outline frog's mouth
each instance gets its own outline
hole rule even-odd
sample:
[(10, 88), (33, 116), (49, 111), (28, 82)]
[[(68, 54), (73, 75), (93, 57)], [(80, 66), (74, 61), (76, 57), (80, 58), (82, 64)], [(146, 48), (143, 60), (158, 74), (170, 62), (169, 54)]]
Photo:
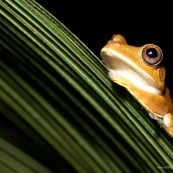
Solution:
[(134, 86), (138, 88), (147, 92), (150, 92), (154, 94), (159, 94), (162, 92), (157, 88), (156, 84), (150, 75), (148, 74), (136, 65), (133, 62), (122, 55), (116, 52), (109, 50), (104, 50), (104, 47), (101, 51), (101, 56), (103, 61), (106, 65), (109, 71), (109, 74), (108, 74), (111, 79), (112, 80), (121, 85), (128, 88), (133, 85)]

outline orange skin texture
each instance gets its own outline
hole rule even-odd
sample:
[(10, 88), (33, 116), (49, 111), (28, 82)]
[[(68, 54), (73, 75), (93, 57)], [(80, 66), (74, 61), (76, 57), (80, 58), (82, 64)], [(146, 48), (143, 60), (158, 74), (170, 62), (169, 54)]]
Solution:
[[(142, 46), (138, 47), (128, 45), (125, 39), (122, 35), (118, 34), (117, 35), (113, 35), (112, 39), (108, 41), (108, 43), (102, 48), (101, 52), (101, 56), (103, 60), (103, 61), (107, 66), (109, 70), (112, 70), (114, 66), (114, 62), (113, 58), (110, 62), (109, 56), (111, 55), (104, 53), (106, 52), (110, 52), (114, 54), (115, 52), (116, 56), (120, 56), (120, 60), (122, 55), (124, 58), (125, 56), (124, 60), (125, 64), (129, 63), (132, 67), (137, 67), (136, 73), (140, 73), (140, 69), (142, 74), (145, 78), (145, 74), (147, 74), (146, 81), (146, 83), (152, 83), (152, 86), (156, 89), (156, 93), (149, 92), (142, 89), (134, 85), (135, 84), (130, 82), (132, 81), (129, 79), (119, 77), (114, 79), (113, 77), (109, 76), (111, 80), (126, 88), (137, 100), (153, 114), (162, 119), (163, 119), (165, 115), (165, 119), (169, 120), (169, 124), (165, 125), (163, 120), (164, 127), (172, 136), (173, 134), (173, 105), (169, 90), (165, 85), (165, 69), (163, 65), (159, 65), (155, 67), (147, 65), (141, 60), (140, 56), (142, 51), (144, 47), (152, 45), (153, 44), (146, 44)], [(118, 63), (123, 63), (123, 61), (116, 61), (116, 57), (115, 60), (115, 64)]]
[(144, 91), (143, 91), (132, 85), (130, 86), (129, 84), (128, 86), (123, 84), (116, 81), (113, 82), (118, 83), (123, 86), (127, 88), (131, 94), (135, 96), (151, 113), (154, 113), (160, 115), (160, 117), (163, 117), (163, 115), (169, 112), (169, 113), (173, 113), (173, 111), (172, 100), (170, 96), (169, 89), (166, 87), (163, 93), (164, 94), (158, 95)]

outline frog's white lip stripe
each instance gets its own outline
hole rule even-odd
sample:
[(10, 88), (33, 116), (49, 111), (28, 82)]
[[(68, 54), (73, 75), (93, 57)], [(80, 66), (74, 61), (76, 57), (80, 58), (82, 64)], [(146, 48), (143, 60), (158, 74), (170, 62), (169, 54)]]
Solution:
[(109, 76), (112, 80), (119, 81), (117, 80), (128, 81), (130, 82), (127, 82), (142, 90), (153, 93), (154, 94), (160, 94), (160, 92), (156, 87), (156, 85), (153, 79), (146, 73), (139, 68), (131, 61), (120, 54), (114, 51), (106, 49), (103, 48), (101, 51), (101, 56), (104, 63), (105, 63), (109, 70)]

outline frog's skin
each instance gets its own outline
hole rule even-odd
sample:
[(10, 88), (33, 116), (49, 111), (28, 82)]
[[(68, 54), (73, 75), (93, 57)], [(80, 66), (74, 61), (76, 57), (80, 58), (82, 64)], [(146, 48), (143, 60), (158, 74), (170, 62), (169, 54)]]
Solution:
[(139, 47), (128, 45), (124, 37), (119, 34), (115, 34), (101, 50), (100, 54), (103, 61), (106, 65), (109, 71), (108, 74), (111, 80), (126, 88), (132, 95), (138, 99), (141, 104), (149, 110), (149, 114), (151, 118), (158, 120), (163, 123), (163, 125), (168, 132), (173, 136), (173, 105), (169, 90), (165, 85), (165, 69), (161, 62), (162, 62), (163, 54), (161, 50), (157, 45), (151, 44), (146, 44)]

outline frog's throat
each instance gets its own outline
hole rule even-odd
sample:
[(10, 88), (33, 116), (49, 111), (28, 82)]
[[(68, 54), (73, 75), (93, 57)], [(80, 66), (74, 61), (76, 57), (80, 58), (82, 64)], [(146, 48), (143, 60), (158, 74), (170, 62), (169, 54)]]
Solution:
[(142, 90), (153, 93), (154, 94), (162, 94), (163, 91), (158, 88), (157, 87), (156, 83), (152, 78), (152, 77), (142, 70), (137, 66), (136, 66), (127, 59), (126, 59), (121, 55), (115, 56), (117, 55), (110, 53), (112, 52), (102, 52), (102, 58), (104, 63), (105, 63), (109, 70), (109, 77), (115, 82), (125, 87), (132, 85)]

